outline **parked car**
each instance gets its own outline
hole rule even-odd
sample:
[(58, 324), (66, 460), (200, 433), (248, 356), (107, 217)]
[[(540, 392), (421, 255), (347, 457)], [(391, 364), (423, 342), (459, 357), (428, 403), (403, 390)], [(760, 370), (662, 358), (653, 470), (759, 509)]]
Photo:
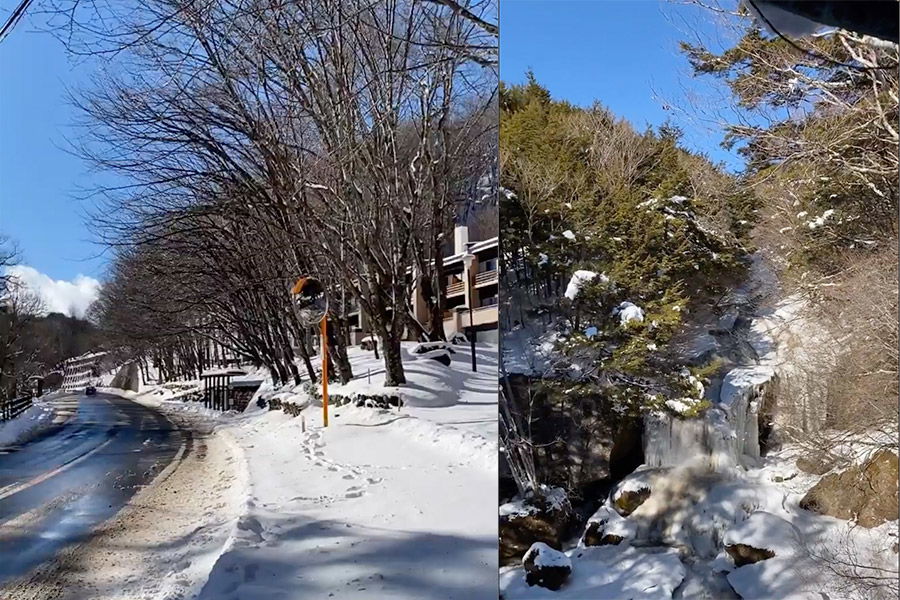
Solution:
[(87, 385), (85, 389), (85, 394), (88, 395), (95, 395), (96, 393), (96, 388), (92, 385)]

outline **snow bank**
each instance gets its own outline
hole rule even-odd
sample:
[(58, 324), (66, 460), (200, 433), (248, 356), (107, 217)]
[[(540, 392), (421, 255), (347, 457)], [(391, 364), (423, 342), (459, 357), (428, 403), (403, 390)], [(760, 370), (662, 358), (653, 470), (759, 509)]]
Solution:
[(55, 411), (51, 403), (36, 400), (31, 407), (12, 420), (0, 423), (0, 447), (26, 443), (54, 424)]

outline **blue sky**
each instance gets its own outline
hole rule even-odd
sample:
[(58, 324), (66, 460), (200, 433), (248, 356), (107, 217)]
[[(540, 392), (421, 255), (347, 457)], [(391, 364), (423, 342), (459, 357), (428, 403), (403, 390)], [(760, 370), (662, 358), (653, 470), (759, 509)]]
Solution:
[[(700, 130), (680, 121), (676, 111), (662, 109), (664, 101), (679, 106), (678, 99), (684, 85), (704, 93), (706, 84), (690, 79), (686, 62), (676, 51), (676, 45), (695, 22), (712, 31), (709, 15), (684, 5), (647, 0), (569, 1), (550, 0), (501, 0), (501, 76), (508, 82), (520, 82), (529, 67), (554, 96), (587, 106), (597, 99), (641, 129), (647, 124), (659, 125), (669, 116), (686, 129), (686, 144), (734, 165), (738, 162), (718, 147), (720, 136), (708, 130)], [(0, 46), (0, 231), (20, 242), (25, 263), (53, 280), (74, 280), (79, 274), (100, 279), (106, 262), (84, 226), (83, 216), (87, 207), (78, 200), (78, 191), (91, 186), (98, 175), (64, 149), (67, 137), (74, 135), (75, 110), (66, 103), (65, 90), (90, 81), (90, 65), (72, 66), (59, 41), (25, 21)]]
[(528, 68), (534, 72), (539, 83), (548, 88), (554, 98), (586, 106), (598, 101), (642, 131), (647, 124), (658, 126), (668, 118), (685, 130), (684, 145), (708, 154), (715, 161), (725, 161), (732, 169), (740, 165), (735, 155), (718, 146), (722, 135), (710, 126), (687, 121), (680, 109), (688, 110), (684, 90), (710, 98), (714, 97), (715, 82), (691, 78), (689, 64), (678, 51), (678, 41), (698, 31), (714, 40), (725, 34), (719, 30), (708, 11), (679, 3), (650, 0), (500, 0), (501, 38), (500, 68), (502, 80), (511, 83), (523, 82)]
[(86, 207), (75, 196), (91, 182), (88, 166), (62, 149), (74, 132), (71, 127), (76, 115), (65, 99), (66, 86), (78, 85), (90, 75), (88, 66), (72, 67), (61, 44), (49, 34), (36, 32), (27, 19), (0, 44), (0, 179), (0, 232), (15, 239), (21, 248), (24, 263), (56, 280), (72, 280), (79, 274), (97, 278), (103, 273), (104, 259), (97, 256), (101, 248), (89, 242), (89, 233), (84, 229), (82, 216)]

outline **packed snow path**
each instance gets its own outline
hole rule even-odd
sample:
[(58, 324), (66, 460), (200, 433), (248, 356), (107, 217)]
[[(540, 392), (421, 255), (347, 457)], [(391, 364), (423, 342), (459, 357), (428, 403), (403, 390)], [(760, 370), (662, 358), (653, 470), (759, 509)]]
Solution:
[[(250, 474), (249, 496), (231, 545), (215, 566), (200, 597), (209, 599), (238, 598), (358, 598), (438, 600), (496, 597), (498, 560), (496, 530), (497, 474), (496, 445), (496, 345), (479, 347), (479, 373), (470, 373), (468, 351), (459, 348), (449, 369), (433, 361), (410, 361), (406, 371), (414, 394), (427, 390), (445, 396), (437, 408), (408, 407), (390, 410), (350, 407), (331, 407), (329, 428), (321, 428), (321, 407), (311, 405), (297, 419), (276, 411), (243, 414), (223, 428), (244, 451)], [(353, 354), (355, 372), (364, 373), (376, 364), (368, 354)]]

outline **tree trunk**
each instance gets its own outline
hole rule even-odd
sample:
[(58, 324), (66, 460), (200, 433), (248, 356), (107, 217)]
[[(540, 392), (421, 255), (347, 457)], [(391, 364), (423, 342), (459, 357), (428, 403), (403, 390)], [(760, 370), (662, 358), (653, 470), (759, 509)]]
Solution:
[(385, 386), (398, 386), (406, 383), (406, 379), (401, 357), (401, 350), (400, 337), (397, 333), (384, 331), (382, 335), (385, 370)]
[(308, 347), (306, 342), (305, 333), (301, 333), (297, 338), (298, 344), (298, 350), (306, 368), (310, 382), (316, 383), (318, 379), (315, 368), (312, 363)]
[(346, 327), (343, 319), (335, 319), (328, 327), (329, 344), (333, 350), (331, 354), (341, 383), (345, 384), (352, 380), (353, 376), (352, 369), (347, 353), (347, 341), (345, 335)]

